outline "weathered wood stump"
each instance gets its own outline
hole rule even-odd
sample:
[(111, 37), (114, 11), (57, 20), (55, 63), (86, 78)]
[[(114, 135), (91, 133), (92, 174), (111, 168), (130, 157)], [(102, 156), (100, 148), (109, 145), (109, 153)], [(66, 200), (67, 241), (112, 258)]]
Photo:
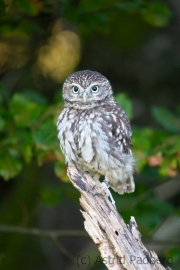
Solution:
[[(85, 211), (81, 211), (84, 218), (85, 218), (84, 225), (86, 230), (98, 248), (101, 254), (103, 262), (104, 262), (108, 269), (115, 270), (125, 270), (123, 269), (132, 270), (166, 270), (161, 264), (155, 252), (151, 251), (148, 251), (141, 241), (141, 237), (134, 217), (131, 217), (129, 225), (126, 225), (123, 219), (108, 199), (107, 197), (100, 195), (96, 195), (95, 184), (90, 175), (85, 173), (76, 165), (72, 165), (68, 167), (68, 175), (72, 183), (81, 193), (80, 204)], [(168, 267), (167, 269), (172, 269)]]

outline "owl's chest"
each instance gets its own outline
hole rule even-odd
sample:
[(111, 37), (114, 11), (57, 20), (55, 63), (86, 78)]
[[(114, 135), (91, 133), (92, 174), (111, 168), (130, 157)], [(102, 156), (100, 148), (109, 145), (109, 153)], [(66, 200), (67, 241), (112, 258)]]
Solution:
[[(65, 155), (67, 160), (72, 160), (76, 161), (80, 159), (82, 155), (82, 152), (84, 152), (86, 147), (86, 152), (88, 149), (88, 153), (90, 153), (90, 151), (92, 144), (91, 138), (92, 134), (92, 123), (91, 116), (85, 112), (84, 111), (68, 110), (65, 109), (61, 114), (59, 118), (58, 125), (58, 129), (59, 131), (58, 136), (60, 140), (60, 142), (61, 148)], [(89, 147), (87, 150), (87, 145), (89, 145)]]
[[(98, 146), (98, 142), (101, 136), (100, 133), (102, 133), (102, 120), (100, 114), (96, 113), (92, 110), (87, 112), (86, 111), (64, 110), (61, 115), (59, 119), (58, 126), (59, 133), (58, 138), (59, 136), (61, 148), (65, 155), (68, 162), (74, 161), (80, 163), (78, 162), (82, 162), (90, 163), (93, 159), (97, 153)], [(100, 137), (97, 139), (98, 133)]]

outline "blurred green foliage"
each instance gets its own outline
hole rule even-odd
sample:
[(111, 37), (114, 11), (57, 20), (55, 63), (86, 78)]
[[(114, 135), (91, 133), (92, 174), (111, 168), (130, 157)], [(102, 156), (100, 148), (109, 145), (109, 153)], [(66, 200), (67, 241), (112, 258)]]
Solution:
[[(49, 161), (55, 162), (55, 174), (64, 181), (67, 181), (64, 158), (59, 148), (59, 143), (57, 138), (56, 121), (63, 107), (63, 102), (48, 105), (44, 102), (45, 98), (39, 94), (34, 95), (33, 92), (28, 91), (24, 93), (15, 93), (12, 97), (8, 104), (4, 105), (1, 100), (1, 153), (2, 161), (0, 164), (0, 174), (6, 181), (18, 175), (22, 168), (24, 163), (29, 163), (35, 159), (39, 165)], [(178, 173), (180, 166), (180, 142), (179, 138), (180, 126), (180, 116), (172, 114), (168, 109), (156, 107), (152, 107), (152, 114), (156, 122), (159, 124), (159, 128), (151, 128), (147, 127), (143, 128), (133, 127), (133, 149), (136, 159), (137, 166), (135, 167), (139, 174), (148, 163), (151, 166), (158, 166), (160, 175), (165, 176), (172, 176)], [(133, 117), (132, 112), (132, 104), (126, 93), (121, 93), (116, 96), (117, 102), (126, 112), (130, 119)]]
[[(116, 14), (120, 12), (125, 12), (133, 16), (136, 15), (149, 24), (154, 26), (161, 27), (165, 26), (169, 23), (171, 16), (171, 12), (164, 1), (134, 0), (123, 0), (119, 1), (115, 0), (110, 0), (106, 1), (100, 0), (92, 0), (94, 1), (86, 0), (76, 1), (72, 0), (56, 1), (48, 1), (38, 0), (34, 1), (26, 0), (18, 0), (14, 1), (6, 1), (1, 1), (0, 9), (0, 13), (7, 16), (2, 16), (0, 20), (4, 36), (6, 35), (14, 30), (27, 34), (29, 34), (35, 31), (40, 31), (41, 26), (35, 18), (40, 14), (55, 16), (59, 16), (59, 14), (67, 20), (78, 23), (79, 27), (89, 34), (91, 32), (96, 31), (105, 32), (110, 31)], [(34, 16), (34, 21), (31, 20)], [(23, 15), (29, 15), (26, 17)]]
[(0, 165), (0, 175), (6, 180), (16, 176), (21, 170), (24, 162), (29, 163), (35, 157), (37, 161), (40, 165), (49, 160), (60, 160), (63, 158), (60, 152), (57, 138), (56, 125), (57, 115), (62, 106), (63, 105), (46, 106), (42, 100), (44, 98), (37, 94), (33, 96), (31, 92), (26, 92), (26, 94), (14, 94), (8, 105), (8, 111), (6, 106), (1, 105), (1, 121), (3, 124), (3, 129), (1, 135), (1, 149), (2, 161)]
[(61, 190), (56, 187), (52, 185), (45, 185), (47, 186), (43, 186), (42, 190), (41, 188), (41, 194), (40, 192), (41, 199), (44, 204), (48, 206), (54, 205), (55, 204), (60, 202), (58, 201), (60, 201), (62, 197), (62, 193)]

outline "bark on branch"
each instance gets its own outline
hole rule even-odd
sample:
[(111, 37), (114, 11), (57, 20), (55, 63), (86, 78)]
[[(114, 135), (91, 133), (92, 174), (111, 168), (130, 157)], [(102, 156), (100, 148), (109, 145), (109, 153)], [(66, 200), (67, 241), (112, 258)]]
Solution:
[[(166, 270), (161, 264), (155, 252), (151, 251), (148, 251), (141, 241), (141, 237), (134, 217), (131, 217), (129, 225), (126, 225), (123, 219), (107, 198), (101, 195), (95, 195), (96, 191), (94, 188), (95, 183), (91, 177), (83, 172), (77, 165), (72, 165), (68, 167), (68, 175), (72, 183), (81, 193), (80, 204), (85, 211), (81, 211), (85, 219), (84, 224), (86, 230), (100, 251), (102, 257), (108, 269), (113, 270), (162, 270)], [(167, 269), (172, 269), (168, 267)]]

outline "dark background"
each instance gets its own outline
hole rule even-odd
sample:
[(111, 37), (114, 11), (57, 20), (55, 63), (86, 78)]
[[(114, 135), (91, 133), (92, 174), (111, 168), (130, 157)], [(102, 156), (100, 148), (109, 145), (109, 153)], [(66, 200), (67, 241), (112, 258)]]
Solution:
[[(65, 236), (57, 238), (31, 235), (27, 233), (22, 235), (22, 228), (37, 228), (41, 230), (71, 229), (84, 231), (83, 220), (78, 199), (79, 194), (70, 184), (66, 175), (66, 167), (58, 145), (55, 122), (63, 106), (61, 94), (63, 80), (73, 71), (86, 69), (95, 70), (103, 74), (110, 80), (119, 103), (126, 109), (132, 123), (133, 131), (133, 150), (137, 160), (136, 181), (136, 190), (134, 194), (120, 196), (113, 193), (119, 211), (127, 224), (131, 216), (135, 216), (144, 242), (148, 249), (155, 250), (165, 266), (169, 265), (174, 269), (180, 269), (180, 212), (179, 201), (180, 184), (179, 180), (180, 146), (179, 140), (180, 124), (180, 89), (179, 77), (180, 69), (180, 2), (174, 0), (162, 1), (122, 1), (54, 0), (50, 1), (30, 0), (7, 1), (0, 1), (0, 134), (0, 239), (0, 268), (8, 270), (35, 269), (41, 270), (78, 269), (76, 260), (77, 256), (88, 259), (87, 254), (91, 259), (90, 269), (105, 269), (99, 258), (97, 248), (88, 236)], [(15, 232), (17, 228), (11, 226), (18, 226), (20, 233)], [(88, 265), (81, 265), (81, 269), (85, 269)], [(3, 232), (4, 225), (7, 232)]]

